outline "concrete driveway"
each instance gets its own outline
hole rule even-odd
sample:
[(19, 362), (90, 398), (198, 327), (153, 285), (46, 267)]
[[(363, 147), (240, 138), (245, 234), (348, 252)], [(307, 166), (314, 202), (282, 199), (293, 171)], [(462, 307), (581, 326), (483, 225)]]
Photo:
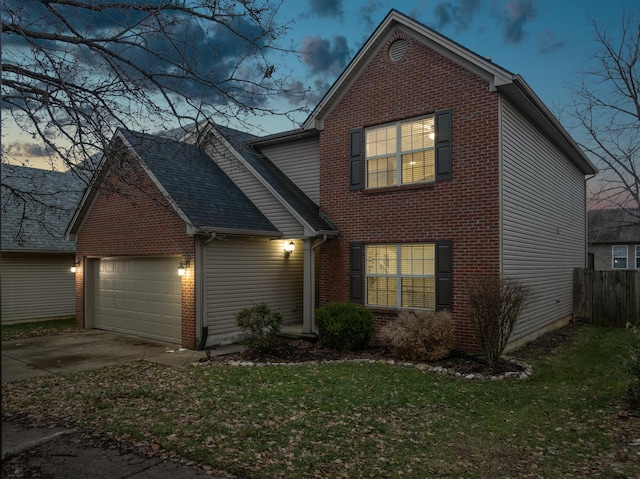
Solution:
[(93, 369), (101, 367), (139, 360), (145, 360), (180, 367), (196, 362), (205, 357), (205, 352), (182, 349), (179, 346), (126, 335), (97, 330), (88, 330), (40, 337), (20, 339), (2, 342), (1, 361), (2, 382), (21, 380), (25, 378)]

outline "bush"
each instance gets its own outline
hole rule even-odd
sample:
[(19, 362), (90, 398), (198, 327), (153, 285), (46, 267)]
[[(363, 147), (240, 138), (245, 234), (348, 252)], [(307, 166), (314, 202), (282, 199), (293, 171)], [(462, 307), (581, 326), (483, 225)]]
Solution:
[(470, 290), (469, 295), (468, 313), (478, 332), (483, 353), (490, 367), (494, 369), (503, 352), (512, 333), (516, 322), (530, 297), (530, 289), (515, 279), (503, 279), (495, 277), (483, 279), (475, 283)]
[(274, 346), (282, 323), (282, 313), (272, 310), (265, 302), (262, 302), (249, 308), (245, 308), (236, 315), (236, 321), (239, 327), (249, 334), (247, 338), (242, 341), (249, 349), (263, 351), (268, 350)]
[(367, 346), (373, 337), (374, 327), (373, 314), (368, 309), (353, 303), (329, 303), (316, 311), (316, 324), (318, 328), (320, 343), (327, 347), (342, 351), (347, 350), (359, 350)]
[(446, 311), (435, 312), (431, 311), (403, 311), (398, 315), (398, 319), (385, 325), (381, 331), (381, 341), (391, 349), (393, 355), (399, 358), (415, 361), (435, 361), (445, 358), (450, 354), (455, 342), (454, 326), (450, 313)]

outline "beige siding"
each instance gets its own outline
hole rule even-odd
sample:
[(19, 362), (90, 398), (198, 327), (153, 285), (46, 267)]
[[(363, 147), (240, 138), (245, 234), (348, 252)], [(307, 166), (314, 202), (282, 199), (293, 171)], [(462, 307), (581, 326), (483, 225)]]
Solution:
[(273, 309), (282, 312), (284, 323), (301, 323), (303, 312), (303, 241), (295, 241), (296, 248), (289, 258), (284, 258), (283, 247), (283, 240), (276, 240), (240, 238), (229, 238), (225, 240), (214, 240), (205, 247), (205, 324), (208, 328), (208, 344), (228, 343), (238, 339), (240, 331), (236, 324), (235, 316), (242, 309), (264, 301)]
[(297, 220), (276, 198), (247, 168), (243, 163), (230, 152), (221, 146), (208, 146), (206, 151), (241, 190), (280, 231), (286, 236), (299, 237), (304, 234), (304, 228)]
[(319, 167), (320, 163), (319, 140), (315, 138), (273, 146), (261, 148), (262, 152), (267, 156), (301, 189), (317, 204), (319, 204)]
[(33, 256), (20, 256), (2, 257), (1, 282), (1, 320), (3, 324), (14, 322), (65, 317), (75, 316), (75, 275), (69, 271), (74, 261), (74, 255), (65, 255), (47, 256), (43, 255)]
[(586, 254), (585, 231), (586, 217), (584, 176), (535, 128), (504, 98), (502, 104), (502, 146), (503, 150), (502, 167), (502, 269), (504, 276), (516, 277), (532, 287), (533, 300), (516, 327), (512, 339), (533, 334), (537, 331), (572, 313), (572, 272), (574, 267), (584, 267)]
[(95, 328), (119, 332), (169, 342), (181, 342), (181, 280), (177, 273), (178, 260), (172, 256), (164, 258), (108, 258), (90, 262), (95, 266), (92, 275), (93, 294), (89, 294), (92, 298), (93, 313), (90, 318), (91, 324)]

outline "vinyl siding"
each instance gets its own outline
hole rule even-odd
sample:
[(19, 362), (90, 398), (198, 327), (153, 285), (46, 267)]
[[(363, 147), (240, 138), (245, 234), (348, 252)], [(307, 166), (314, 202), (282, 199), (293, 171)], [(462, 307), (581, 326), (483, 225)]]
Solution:
[(295, 249), (288, 259), (283, 256), (283, 240), (276, 240), (240, 238), (229, 238), (225, 240), (216, 240), (208, 244), (204, 251), (205, 272), (205, 324), (208, 328), (208, 344), (224, 344), (237, 340), (241, 330), (236, 326), (235, 316), (242, 309), (264, 301), (273, 309), (282, 312), (284, 324), (301, 323), (303, 312), (303, 242), (295, 241)]
[(268, 157), (308, 196), (317, 204), (319, 204), (319, 171), (320, 159), (319, 142), (317, 138), (313, 138), (279, 145), (261, 148), (261, 151)]
[(293, 237), (301, 237), (304, 233), (304, 229), (298, 221), (254, 175), (233, 155), (225, 149), (219, 146), (207, 146), (206, 153), (213, 158), (219, 166), (272, 223), (277, 228), (286, 236)]
[(586, 222), (584, 177), (541, 132), (531, 125), (515, 107), (503, 98), (502, 105), (502, 268), (503, 276), (516, 277), (532, 288), (532, 301), (523, 314), (514, 331), (512, 340), (531, 334), (572, 313), (572, 269), (585, 266), (585, 226)]
[(14, 322), (65, 317), (71, 317), (75, 315), (75, 275), (69, 271), (74, 261), (74, 255), (38, 256), (21, 256), (2, 257), (1, 304), (1, 319), (3, 324)]

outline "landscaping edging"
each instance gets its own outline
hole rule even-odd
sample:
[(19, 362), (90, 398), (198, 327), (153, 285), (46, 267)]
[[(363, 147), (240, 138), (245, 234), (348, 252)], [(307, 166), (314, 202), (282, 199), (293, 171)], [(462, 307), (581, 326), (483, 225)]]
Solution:
[(428, 372), (443, 375), (447, 375), (467, 380), (484, 380), (499, 381), (516, 379), (521, 380), (529, 379), (533, 374), (533, 368), (528, 364), (513, 358), (504, 358), (510, 363), (518, 366), (525, 371), (512, 371), (490, 376), (477, 373), (470, 373), (466, 374), (458, 372), (453, 368), (448, 368), (425, 363), (397, 362), (392, 359), (387, 360), (361, 359), (328, 360), (297, 362), (258, 362), (243, 360), (231, 360), (224, 362), (210, 360), (202, 362), (193, 363), (194, 366), (210, 366), (214, 365), (238, 367), (261, 367), (276, 366), (283, 367), (328, 364), (361, 363), (372, 364), (386, 364), (390, 366), (396, 366), (410, 368), (414, 368), (420, 371)]

